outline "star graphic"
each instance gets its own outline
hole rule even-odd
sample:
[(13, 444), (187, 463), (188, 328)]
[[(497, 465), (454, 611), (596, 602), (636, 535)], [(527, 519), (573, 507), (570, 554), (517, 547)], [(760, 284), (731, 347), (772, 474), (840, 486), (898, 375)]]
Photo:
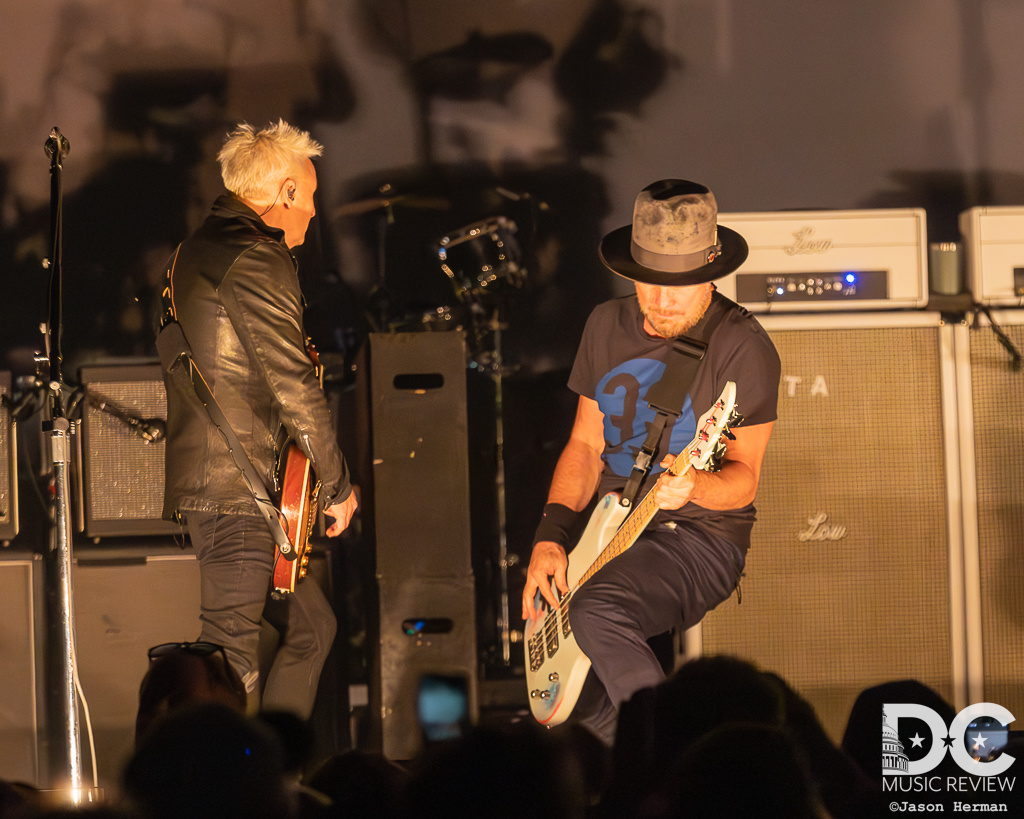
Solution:
[(924, 738), (919, 736), (919, 732), (913, 737), (909, 737), (912, 743), (912, 747), (923, 747)]
[(984, 746), (987, 740), (987, 738), (979, 734), (974, 738), (974, 749), (978, 750)]
[(943, 737), (942, 740), (944, 744), (944, 747), (952, 747), (954, 741), (952, 737), (947, 735), (948, 736)]

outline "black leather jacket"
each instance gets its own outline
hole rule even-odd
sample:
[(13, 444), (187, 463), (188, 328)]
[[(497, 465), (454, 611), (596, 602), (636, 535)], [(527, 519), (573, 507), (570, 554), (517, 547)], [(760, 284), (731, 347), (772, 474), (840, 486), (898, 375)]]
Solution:
[[(346, 499), (352, 490), (343, 456), (339, 451), (326, 400), (306, 349), (302, 318), (302, 300), (295, 262), (283, 240), (283, 232), (265, 224), (257, 214), (232, 195), (219, 197), (204, 224), (183, 242), (174, 261), (171, 296), (177, 319), (192, 350), (193, 357), (241, 444), (269, 490), (273, 491), (277, 436), (283, 426), (306, 454), (323, 486), (321, 498), (325, 507)], [(166, 377), (168, 407), (168, 435), (165, 462), (165, 519), (188, 510), (258, 515), (253, 497), (221, 436), (188, 381)]]

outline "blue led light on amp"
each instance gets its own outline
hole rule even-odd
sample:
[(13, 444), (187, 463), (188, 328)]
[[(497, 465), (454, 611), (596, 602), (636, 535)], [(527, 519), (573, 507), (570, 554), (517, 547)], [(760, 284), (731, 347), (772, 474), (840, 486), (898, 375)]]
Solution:
[(853, 272), (849, 272), (845, 274), (845, 281), (850, 284), (854, 284), (856, 281), (856, 276)]

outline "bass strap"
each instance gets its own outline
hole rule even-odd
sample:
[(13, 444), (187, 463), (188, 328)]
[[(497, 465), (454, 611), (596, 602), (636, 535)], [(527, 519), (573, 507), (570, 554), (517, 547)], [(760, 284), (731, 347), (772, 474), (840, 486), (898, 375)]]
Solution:
[(662, 436), (670, 417), (674, 419), (679, 417), (689, 389), (706, 354), (709, 339), (723, 314), (723, 308), (713, 299), (704, 315), (691, 330), (689, 336), (681, 336), (674, 339), (665, 370), (659, 380), (648, 389), (646, 399), (649, 406), (656, 413), (654, 421), (650, 424), (648, 434), (637, 455), (619, 502), (622, 506), (631, 506), (641, 485), (650, 472)]
[(190, 384), (197, 397), (206, 409), (213, 424), (224, 438), (232, 460), (241, 472), (260, 513), (264, 519), (282, 556), (289, 560), (296, 560), (297, 553), (281, 523), (278, 510), (269, 495), (260, 474), (252, 463), (194, 360), (190, 346), (177, 319), (173, 299), (173, 272), (180, 245), (167, 271), (166, 283), (161, 295), (162, 311), (161, 324), (156, 343), (162, 366), (171, 377)]

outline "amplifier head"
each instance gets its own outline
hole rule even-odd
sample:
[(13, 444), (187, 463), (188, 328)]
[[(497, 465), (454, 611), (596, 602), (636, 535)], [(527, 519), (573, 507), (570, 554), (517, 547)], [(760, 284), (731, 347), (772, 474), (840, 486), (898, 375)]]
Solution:
[(750, 253), (741, 268), (716, 283), (722, 293), (754, 312), (820, 312), (884, 310), (925, 307), (928, 300), (928, 253), (924, 209), (895, 209), (879, 210), (821, 211), (719, 214), (719, 223), (738, 231), (747, 241)]
[(970, 289), (976, 301), (984, 305), (1024, 307), (1024, 207), (977, 207), (963, 212), (960, 217), (960, 230), (965, 246), (966, 271)]

